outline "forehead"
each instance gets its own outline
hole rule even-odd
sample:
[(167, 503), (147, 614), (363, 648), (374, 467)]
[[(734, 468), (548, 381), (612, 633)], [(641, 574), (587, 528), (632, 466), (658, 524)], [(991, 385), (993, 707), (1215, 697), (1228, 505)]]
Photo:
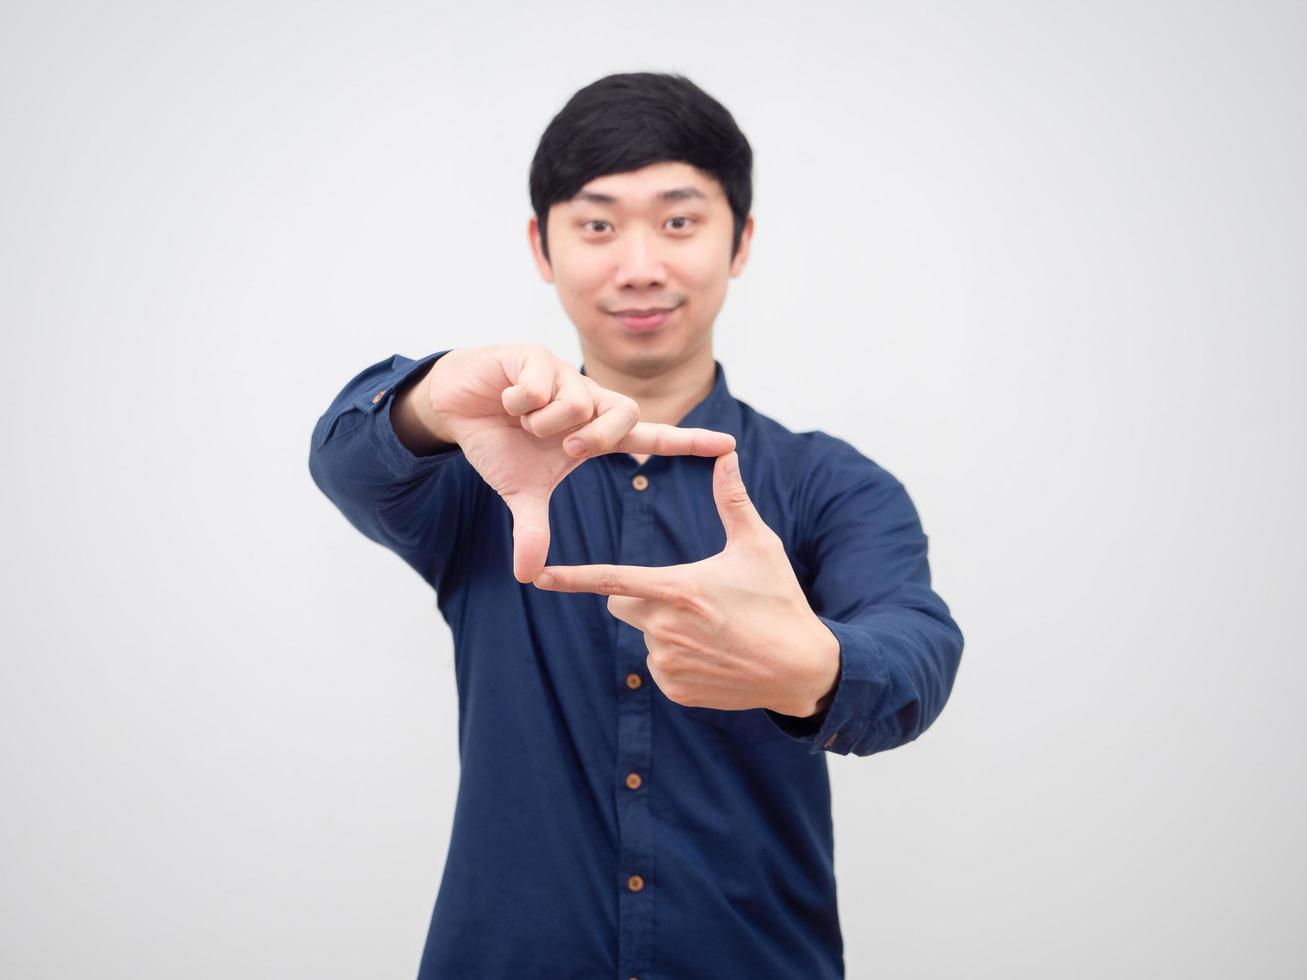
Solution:
[(670, 162), (650, 165), (635, 171), (601, 176), (588, 181), (568, 203), (579, 207), (589, 204), (632, 209), (655, 207), (674, 202), (694, 202), (709, 204), (722, 196), (720, 184), (711, 176), (687, 164)]

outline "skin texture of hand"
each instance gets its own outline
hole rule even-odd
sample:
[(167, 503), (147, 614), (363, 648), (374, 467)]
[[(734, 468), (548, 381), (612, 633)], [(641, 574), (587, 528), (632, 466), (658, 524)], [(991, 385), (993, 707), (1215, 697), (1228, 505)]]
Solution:
[(732, 450), (715, 460), (712, 490), (728, 540), (722, 552), (695, 563), (657, 567), (602, 564), (546, 567), (534, 583), (544, 590), (606, 594), (610, 613), (644, 632), (650, 675), (669, 699), (683, 705), (733, 710), (764, 706), (788, 715), (807, 717), (827, 707), (840, 674), (839, 640), (812, 611), (777, 534), (767, 526), (752, 503), (738, 470), (738, 454)]
[[(636, 454), (719, 456), (734, 449), (734, 436), (712, 430), (638, 421), (638, 405), (633, 398), (602, 387), (541, 344), (519, 344), (450, 350), (436, 362), (426, 382), (426, 396), (442, 437), (457, 443), (472, 466), (505, 501), (513, 516), (514, 575), (520, 583), (531, 582), (544, 566), (550, 541), (548, 506), (553, 491), (571, 471), (591, 457), (617, 452)], [(573, 435), (582, 441), (574, 452), (569, 444)]]

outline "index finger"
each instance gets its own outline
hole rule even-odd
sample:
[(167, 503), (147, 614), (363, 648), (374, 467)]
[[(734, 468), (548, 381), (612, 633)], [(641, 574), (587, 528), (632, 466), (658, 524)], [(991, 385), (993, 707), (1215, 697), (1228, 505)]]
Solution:
[(607, 564), (565, 566), (546, 566), (533, 582), (537, 587), (553, 591), (572, 592), (590, 592), (609, 596), (616, 595), (661, 600), (668, 600), (675, 594), (676, 566), (638, 566)]
[(629, 432), (611, 451), (665, 456), (678, 455), (719, 456), (735, 449), (735, 438), (731, 434), (703, 428), (686, 428), (665, 423), (637, 422)]

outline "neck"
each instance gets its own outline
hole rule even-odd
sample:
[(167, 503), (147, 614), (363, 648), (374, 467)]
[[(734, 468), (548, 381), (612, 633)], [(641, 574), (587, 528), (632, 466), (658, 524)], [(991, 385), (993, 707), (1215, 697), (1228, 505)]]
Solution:
[(587, 351), (583, 353), (584, 373), (602, 387), (627, 395), (638, 403), (641, 421), (676, 425), (701, 401), (711, 392), (715, 381), (715, 364), (711, 343), (704, 345), (687, 360), (651, 376), (640, 374), (600, 360)]

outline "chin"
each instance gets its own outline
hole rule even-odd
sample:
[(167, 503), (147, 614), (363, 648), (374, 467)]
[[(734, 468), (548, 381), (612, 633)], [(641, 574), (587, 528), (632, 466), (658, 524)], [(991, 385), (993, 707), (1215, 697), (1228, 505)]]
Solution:
[(678, 358), (665, 353), (642, 352), (627, 356), (624, 360), (623, 369), (628, 374), (639, 377), (654, 377), (663, 373), (675, 366), (678, 362)]

